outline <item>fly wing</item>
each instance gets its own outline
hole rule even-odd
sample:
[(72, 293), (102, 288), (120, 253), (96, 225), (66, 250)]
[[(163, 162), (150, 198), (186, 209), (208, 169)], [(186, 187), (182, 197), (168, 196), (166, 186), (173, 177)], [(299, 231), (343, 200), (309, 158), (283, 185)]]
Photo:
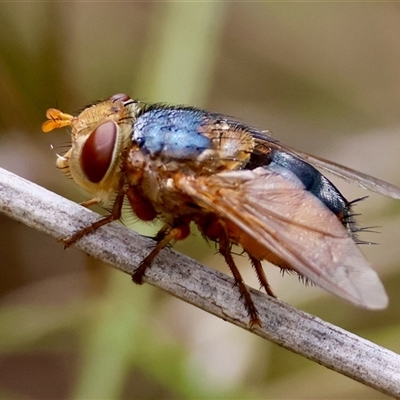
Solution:
[(270, 131), (259, 131), (251, 127), (250, 132), (254, 138), (261, 143), (267, 143), (267, 146), (285, 151), (297, 156), (315, 166), (315, 167), (323, 169), (359, 187), (396, 199), (400, 199), (400, 188), (396, 186), (367, 174), (325, 159), (297, 150), (289, 146), (287, 146), (272, 138)]
[(199, 206), (233, 224), (250, 237), (260, 246), (270, 250), (292, 267), (296, 271), (323, 288), (359, 306), (371, 309), (379, 309), (387, 306), (388, 300), (385, 290), (376, 273), (365, 259), (340, 221), (320, 200), (307, 191), (296, 177), (271, 170), (261, 167), (251, 171), (247, 170), (224, 172), (210, 176), (194, 178), (183, 176), (176, 180), (178, 187), (192, 198)]
[(346, 180), (362, 188), (396, 199), (400, 199), (400, 188), (394, 185), (369, 175), (327, 160), (301, 152), (296, 152), (299, 156), (310, 163)]

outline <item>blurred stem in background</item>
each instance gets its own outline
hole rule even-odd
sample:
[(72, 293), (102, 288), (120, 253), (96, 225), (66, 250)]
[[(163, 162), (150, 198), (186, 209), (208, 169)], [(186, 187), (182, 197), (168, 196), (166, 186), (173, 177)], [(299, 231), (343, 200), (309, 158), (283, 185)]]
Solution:
[(185, 4), (173, 2), (158, 3), (156, 10), (152, 16), (148, 41), (145, 45), (145, 49), (141, 67), (137, 75), (133, 91), (135, 97), (143, 98), (150, 102), (167, 101), (173, 104), (194, 104), (200, 107), (205, 104), (212, 82), (214, 67), (219, 46), (219, 38), (224, 26), (223, 19), (225, 4), (217, 2), (207, 2), (195, 5), (191, 3)]
[[(157, 4), (157, 9), (153, 15), (151, 26), (142, 61), (132, 92), (133, 97), (151, 102), (165, 99), (172, 103), (204, 105), (211, 83), (221, 30), (224, 24), (221, 18), (224, 8), (224, 3), (208, 2), (194, 5), (169, 2)], [(117, 398), (121, 396), (120, 392), (125, 380), (124, 372), (128, 372), (132, 366), (138, 362), (137, 357), (140, 352), (137, 348), (145, 344), (139, 340), (137, 313), (133, 310), (141, 311), (150, 309), (151, 296), (140, 296), (140, 305), (134, 305), (129, 301), (121, 301), (121, 288), (123, 284), (120, 274), (112, 274), (109, 278), (105, 296), (114, 309), (118, 310), (118, 319), (114, 312), (104, 312), (102, 305), (88, 322), (83, 347), (83, 358), (79, 378), (73, 398)], [(185, 386), (186, 379), (180, 380), (181, 372), (172, 376), (168, 368), (159, 368), (151, 370), (162, 375), (158, 377), (165, 385), (169, 385), (172, 393), (193, 397), (199, 396), (198, 388)], [(140, 228), (135, 221), (135, 230), (148, 233), (149, 224), (143, 224)], [(155, 338), (146, 346), (160, 348), (159, 339)], [(144, 289), (135, 287), (129, 282), (131, 291)], [(127, 210), (127, 222), (131, 212)], [(128, 277), (121, 277), (126, 282)], [(116, 353), (116, 348), (121, 350)]]

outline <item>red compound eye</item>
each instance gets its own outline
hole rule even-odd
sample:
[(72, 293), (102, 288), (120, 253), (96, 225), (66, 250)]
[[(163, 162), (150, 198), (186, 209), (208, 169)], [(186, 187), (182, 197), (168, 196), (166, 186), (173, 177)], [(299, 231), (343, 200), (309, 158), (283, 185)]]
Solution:
[(107, 121), (96, 128), (90, 135), (83, 147), (80, 161), (82, 170), (90, 182), (96, 183), (100, 182), (106, 174), (112, 162), (112, 158), (117, 136), (117, 125), (111, 121)]
[(110, 100), (114, 102), (116, 101), (120, 101), (125, 102), (132, 99), (127, 95), (122, 93), (117, 93), (119, 94), (115, 94), (109, 97), (108, 100)]

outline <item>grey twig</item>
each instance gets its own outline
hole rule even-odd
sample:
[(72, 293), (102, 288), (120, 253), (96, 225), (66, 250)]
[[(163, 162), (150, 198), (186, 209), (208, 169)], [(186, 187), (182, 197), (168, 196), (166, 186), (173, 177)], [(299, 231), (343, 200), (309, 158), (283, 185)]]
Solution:
[[(252, 289), (251, 294), (260, 315), (262, 327), (248, 328), (249, 319), (231, 278), (172, 250), (167, 249), (158, 256), (153, 265), (146, 273), (146, 282), (161, 288), (175, 296), (204, 310), (329, 368), (354, 379), (393, 397), (400, 397), (400, 359), (399, 355), (270, 297)], [(67, 236), (96, 220), (98, 215), (74, 203), (5, 170), (0, 168), (0, 212), (46, 234), (56, 238)], [(112, 223), (76, 243), (77, 247), (96, 258), (106, 262), (123, 271), (130, 274), (147, 253), (152, 240), (140, 236), (117, 223)]]

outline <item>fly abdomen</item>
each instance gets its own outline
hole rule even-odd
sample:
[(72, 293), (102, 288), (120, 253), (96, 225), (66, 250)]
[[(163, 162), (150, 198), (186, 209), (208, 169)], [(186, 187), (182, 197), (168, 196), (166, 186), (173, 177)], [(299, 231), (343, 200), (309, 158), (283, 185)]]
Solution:
[(270, 163), (268, 168), (274, 168), (274, 164), (284, 168), (295, 174), (298, 179), (302, 182), (306, 189), (310, 192), (326, 205), (341, 221), (346, 228), (351, 232), (354, 232), (355, 228), (355, 223), (352, 217), (352, 213), (350, 204), (332, 183), (314, 167), (301, 159), (288, 153), (273, 149), (269, 155)]

